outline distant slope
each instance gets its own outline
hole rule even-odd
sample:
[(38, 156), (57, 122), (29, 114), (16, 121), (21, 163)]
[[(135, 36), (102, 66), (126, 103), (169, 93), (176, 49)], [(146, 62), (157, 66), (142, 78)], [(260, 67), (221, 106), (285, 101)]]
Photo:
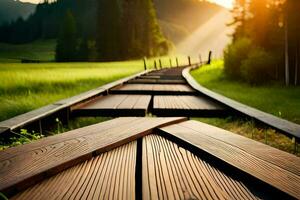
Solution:
[(0, 43), (0, 63), (5, 62), (19, 62), (23, 59), (31, 60), (48, 61), (53, 61), (55, 58), (55, 52), (56, 40), (39, 40), (31, 43), (18, 45), (14, 44), (10, 44)]
[(11, 0), (0, 0), (0, 24), (2, 24), (5, 22), (10, 22), (15, 20), (19, 17), (27, 18), (31, 13), (33, 13), (36, 7), (36, 5), (35, 4), (25, 3), (19, 1)]
[(176, 44), (182, 40), (188, 35), (193, 33), (199, 26), (203, 24), (207, 21), (217, 13), (226, 10), (226, 9), (217, 5), (210, 3), (197, 0), (154, 0), (155, 5), (157, 10), (157, 15), (161, 22), (161, 26), (166, 35)]

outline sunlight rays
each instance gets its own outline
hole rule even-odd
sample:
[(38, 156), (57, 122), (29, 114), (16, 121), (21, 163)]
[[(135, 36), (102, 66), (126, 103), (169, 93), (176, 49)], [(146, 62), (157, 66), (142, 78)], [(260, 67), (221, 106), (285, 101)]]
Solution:
[(177, 53), (187, 55), (195, 56), (199, 53), (204, 54), (202, 55), (207, 55), (208, 51), (211, 50), (213, 51), (214, 55), (218, 56), (222, 55), (224, 49), (226, 45), (230, 42), (230, 37), (227, 35), (232, 32), (232, 28), (225, 26), (231, 18), (230, 11), (222, 10), (214, 15), (213, 17), (204, 24), (203, 24), (187, 38), (181, 42), (177, 46), (176, 44), (177, 49)]

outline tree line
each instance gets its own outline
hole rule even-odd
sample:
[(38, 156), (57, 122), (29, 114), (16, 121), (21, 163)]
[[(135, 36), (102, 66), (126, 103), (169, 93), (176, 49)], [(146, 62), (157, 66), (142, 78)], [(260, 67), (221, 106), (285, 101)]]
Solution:
[(155, 8), (152, 0), (134, 0), (130, 1), (124, 0), (113, 0), (109, 1), (103, 0), (59, 0), (52, 3), (45, 1), (44, 3), (37, 5), (36, 11), (26, 20), (20, 18), (16, 21), (10, 24), (5, 24), (0, 27), (0, 42), (5, 42), (19, 44), (33, 41), (37, 39), (44, 39), (57, 38), (56, 61), (77, 61), (98, 60), (102, 61), (119, 60), (135, 58), (139, 58), (143, 56), (153, 56), (166, 54), (171, 46), (171, 44), (164, 36), (158, 24)]
[(226, 74), (233, 78), (246, 80), (253, 84), (257, 84), (274, 80), (284, 81), (287, 85), (292, 84), (297, 85), (300, 81), (300, 74), (299, 70), (300, 54), (299, 50), (300, 40), (300, 0), (236, 0), (232, 12), (234, 19), (231, 24), (236, 28), (233, 34), (233, 42), (225, 51), (225, 70)]

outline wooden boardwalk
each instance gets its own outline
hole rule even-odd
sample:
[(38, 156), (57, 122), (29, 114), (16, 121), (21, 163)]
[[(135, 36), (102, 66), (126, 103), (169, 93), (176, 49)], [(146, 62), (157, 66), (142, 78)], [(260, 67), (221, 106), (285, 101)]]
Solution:
[(151, 99), (151, 95), (110, 95), (106, 96), (102, 96), (95, 99), (85, 104), (79, 106), (73, 110), (73, 114), (79, 116), (130, 116), (128, 115), (137, 116), (145, 116), (148, 110), (150, 103)]
[(97, 98), (78, 106), (73, 107), (71, 111), (74, 116), (145, 116), (149, 113), (158, 116), (186, 116), (190, 117), (194, 116), (199, 117), (213, 117), (224, 116), (227, 112), (225, 108), (219, 104), (203, 96), (199, 96), (197, 92), (188, 85), (181, 75), (184, 68), (170, 68), (152, 72), (138, 77), (116, 87), (112, 88), (107, 96)]
[(24, 145), (0, 151), (0, 192), (13, 199), (165, 199), (300, 199), (300, 158), (263, 144), (218, 128), (182, 117), (175, 116), (198, 117), (221, 117), (232, 111), (232, 102), (221, 103), (214, 98), (214, 94), (206, 91), (202, 92), (188, 79), (189, 85), (181, 75), (184, 68), (171, 68), (137, 75), (95, 89), (68, 99), (63, 100), (31, 112), (0, 123), (0, 132), (6, 132), (23, 127), (38, 120), (40, 127), (48, 122), (46, 117), (54, 117), (59, 112), (65, 112), (68, 117), (101, 116), (145, 116), (149, 114), (157, 116), (173, 116), (168, 118), (162, 117), (123, 117), (49, 137)]
[(223, 107), (218, 104), (211, 101), (206, 98), (199, 96), (183, 96), (175, 95), (173, 96), (154, 96), (153, 105), (153, 114), (160, 116), (179, 116), (177, 115), (186, 116), (221, 116), (225, 114), (226, 113)]
[(196, 121), (188, 121), (184, 118), (118, 118), (113, 120), (83, 128), (59, 135), (48, 137), (33, 143), (5, 150), (0, 152), (0, 190), (13, 199), (173, 199), (283, 199), (300, 198), (300, 158), (246, 138), (234, 134)]

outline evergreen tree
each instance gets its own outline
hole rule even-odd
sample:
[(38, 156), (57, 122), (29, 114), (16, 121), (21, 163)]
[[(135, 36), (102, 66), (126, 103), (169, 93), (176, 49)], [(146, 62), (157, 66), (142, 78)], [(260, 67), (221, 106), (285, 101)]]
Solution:
[(77, 34), (76, 24), (75, 20), (71, 11), (67, 11), (62, 24), (59, 36), (57, 41), (56, 52), (56, 61), (61, 62), (67, 62), (76, 60), (77, 37), (76, 32)]
[(89, 48), (89, 44), (88, 44), (89, 42), (87, 38), (85, 37), (81, 39), (77, 54), (77, 61), (88, 61), (89, 59), (90, 52)]
[(119, 0), (109, 0), (111, 1), (103, 0), (99, 0), (98, 7), (99, 7), (98, 12), (98, 19), (97, 17), (98, 23), (97, 44), (98, 54), (99, 60), (104, 61), (118, 60), (121, 53), (120, 47), (121, 41), (121, 36), (120, 38), (121, 30), (121, 4)]

